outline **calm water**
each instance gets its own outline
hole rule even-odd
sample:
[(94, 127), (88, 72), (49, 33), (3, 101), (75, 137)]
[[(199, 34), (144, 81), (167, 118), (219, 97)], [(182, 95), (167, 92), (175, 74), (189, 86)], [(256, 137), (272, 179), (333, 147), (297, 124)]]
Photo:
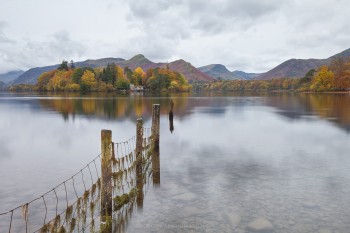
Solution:
[[(0, 212), (4, 212), (43, 194), (84, 166), (100, 153), (100, 129), (112, 129), (114, 141), (122, 141), (134, 136), (136, 118), (142, 116), (147, 128), (151, 123), (151, 108), (154, 103), (161, 103), (161, 140), (160, 144), (161, 182), (160, 187), (148, 187), (142, 211), (134, 211), (129, 221), (127, 232), (252, 232), (252, 221), (262, 218), (271, 223), (274, 232), (349, 232), (350, 226), (350, 135), (350, 95), (314, 95), (310, 94), (292, 95), (284, 94), (249, 96), (208, 94), (198, 95), (178, 95), (157, 97), (137, 95), (113, 96), (40, 96), (0, 93)], [(174, 101), (174, 130), (171, 134), (168, 115), (170, 98)], [(7, 228), (0, 224), (0, 232)]]

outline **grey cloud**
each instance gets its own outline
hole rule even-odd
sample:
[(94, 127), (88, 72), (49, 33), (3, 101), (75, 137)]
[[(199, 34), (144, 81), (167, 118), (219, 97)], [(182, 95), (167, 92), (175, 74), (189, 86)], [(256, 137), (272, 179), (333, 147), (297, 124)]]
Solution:
[[(0, 48), (0, 62), (11, 68), (16, 68), (27, 69), (36, 66), (49, 65), (59, 63), (63, 59), (75, 59), (81, 57), (85, 51), (85, 47), (79, 43), (71, 39), (68, 32), (62, 31), (63, 32), (58, 32), (45, 38), (46, 39), (42, 41), (32, 40), (30, 38), (26, 38), (22, 40), (11, 40), (11, 42), (6, 45), (2, 44)], [(0, 70), (0, 72), (7, 71), (5, 70)]]
[[(129, 1), (129, 7), (134, 20), (144, 27), (149, 27), (160, 22), (169, 22), (168, 27), (172, 28), (181, 25), (182, 28), (189, 28), (192, 33), (196, 30), (202, 34), (212, 34), (234, 29), (237, 28), (246, 28), (256, 20), (265, 15), (269, 15), (279, 9), (285, 1), (270, 0), (268, 1), (248, 0), (244, 1), (235, 1), (223, 0), (219, 1), (209, 0), (205, 2), (199, 0), (185, 1), (172, 1), (170, 2), (162, 0), (153, 1), (152, 3), (146, 2), (142, 3), (138, 0)], [(170, 12), (176, 12), (175, 16)]]
[[(0, 10), (0, 14), (6, 21), (0, 21), (0, 69), (20, 69), (55, 63), (63, 59), (95, 58), (111, 56), (127, 58), (143, 52), (150, 60), (169, 61), (174, 58), (182, 58), (197, 66), (201, 66), (214, 63), (221, 63), (233, 69), (244, 70), (252, 72), (264, 72), (290, 58), (319, 58), (328, 57), (349, 47), (350, 31), (348, 26), (350, 6), (347, 0), (320, 0), (316, 2), (311, 0), (205, 0), (153, 0), (147, 1), (137, 0), (119, 1), (105, 0), (100, 2), (76, 0), (73, 6), (83, 6), (81, 11), (76, 11), (74, 7), (66, 9), (67, 13), (64, 19), (57, 17), (45, 17), (48, 26), (44, 28), (36, 28), (32, 25), (42, 25), (43, 17), (23, 12), (20, 17), (10, 17), (26, 4), (25, 0), (19, 0), (18, 4), (8, 1)], [(49, 6), (53, 5), (63, 11), (62, 5), (57, 1), (53, 1), (48, 4), (37, 4), (34, 8), (39, 12), (50, 12)], [(57, 30), (62, 30), (66, 30), (53, 34)]]

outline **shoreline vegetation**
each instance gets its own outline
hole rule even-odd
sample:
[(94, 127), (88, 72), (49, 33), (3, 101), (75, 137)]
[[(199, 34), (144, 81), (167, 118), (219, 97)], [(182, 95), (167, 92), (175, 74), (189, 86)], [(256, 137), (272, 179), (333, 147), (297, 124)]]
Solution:
[(139, 91), (147, 90), (147, 91), (170, 92), (187, 92), (191, 91), (192, 87), (183, 75), (178, 72), (173, 71), (168, 68), (158, 68), (150, 69), (145, 72), (141, 67), (137, 67), (134, 71), (127, 67), (123, 68), (114, 64), (109, 64), (105, 67), (100, 67), (94, 68), (88, 67), (76, 68), (72, 60), (69, 66), (67, 61), (63, 61), (61, 65), (57, 69), (43, 73), (39, 76), (36, 84), (22, 84), (11, 86), (7, 89), (12, 92), (21, 91), (56, 92), (81, 92), (85, 93), (90, 92), (116, 92)]
[(300, 78), (277, 78), (270, 80), (232, 80), (198, 81), (189, 82), (182, 74), (173, 71), (168, 68), (161, 68), (149, 69), (146, 73), (140, 66), (133, 70), (129, 69), (128, 67), (122, 68), (113, 64), (109, 64), (105, 67), (92, 68), (88, 67), (80, 68), (75, 68), (73, 61), (69, 66), (67, 61), (63, 61), (56, 71), (54, 70), (41, 74), (35, 85), (23, 84), (12, 86), (7, 90), (14, 92), (21, 91), (56, 92), (122, 92), (135, 91), (158, 92), (254, 92), (282, 92), (305, 93), (349, 93), (350, 89), (350, 58), (336, 58), (328, 65), (322, 66), (316, 69), (312, 69), (306, 73), (304, 77)]

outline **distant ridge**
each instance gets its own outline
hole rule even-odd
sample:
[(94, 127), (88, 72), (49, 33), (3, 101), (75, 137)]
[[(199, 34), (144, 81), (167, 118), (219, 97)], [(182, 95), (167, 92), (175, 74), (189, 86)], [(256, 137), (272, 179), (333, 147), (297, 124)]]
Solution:
[(198, 69), (207, 74), (217, 79), (231, 80), (235, 80), (242, 79), (247, 80), (252, 79), (256, 77), (261, 74), (250, 73), (246, 73), (242, 71), (237, 71), (237, 70), (232, 72), (227, 69), (224, 65), (220, 64), (212, 64), (207, 66), (199, 67)]
[(7, 83), (8, 83), (16, 79), (25, 72), (21, 70), (15, 70), (17, 71), (12, 71), (2, 74), (0, 74), (0, 82)]
[(333, 59), (338, 58), (346, 58), (350, 57), (350, 48), (346, 50), (345, 50), (326, 59), (291, 59), (284, 62), (272, 69), (267, 72), (260, 75), (260, 76), (256, 77), (256, 79), (261, 79), (268, 80), (273, 78), (296, 77), (303, 77), (309, 70), (318, 68), (319, 67), (323, 65), (329, 65)]
[[(168, 63), (156, 63), (151, 61), (141, 54), (136, 55), (128, 60), (121, 58), (105, 58), (93, 60), (91, 59), (75, 63), (75, 67), (101, 67), (105, 66), (109, 63), (114, 63), (124, 68), (128, 66), (131, 70), (140, 67), (146, 71), (155, 67), (166, 68), (168, 67), (172, 70), (182, 73), (190, 82), (195, 81), (213, 81), (219, 78), (229, 80), (241, 79), (245, 80), (256, 79), (260, 79), (267, 80), (275, 78), (294, 77), (302, 77), (311, 69), (315, 69), (323, 65), (328, 65), (334, 58), (346, 58), (350, 57), (350, 48), (325, 59), (290, 59), (280, 64), (267, 72), (259, 74), (257, 73), (248, 73), (238, 70), (231, 72), (223, 64), (213, 64), (196, 68), (190, 63), (181, 59), (179, 60)], [(0, 81), (5, 82), (1, 78), (3, 75), (14, 74), (9, 79), (7, 75), (5, 83), (10, 84), (35, 84), (39, 76), (43, 73), (57, 68), (59, 64), (49, 66), (32, 68), (22, 74), (8, 72), (10, 73), (0, 75)], [(12, 80), (14, 76), (16, 79)], [(16, 78), (18, 74), (20, 75)]]
[(274, 78), (295, 77), (303, 77), (309, 70), (318, 68), (319, 67), (323, 65), (331, 63), (330, 62), (330, 60), (324, 59), (291, 59), (284, 62), (267, 72), (255, 78), (257, 79), (268, 80)]

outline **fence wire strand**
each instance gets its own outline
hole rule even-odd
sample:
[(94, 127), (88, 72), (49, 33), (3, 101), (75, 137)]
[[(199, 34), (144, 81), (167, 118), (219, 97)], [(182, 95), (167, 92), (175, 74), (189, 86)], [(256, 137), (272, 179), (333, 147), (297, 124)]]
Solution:
[[(38, 211), (42, 208), (43, 218), (42, 222), (33, 225), (37, 230), (33, 232), (49, 232), (53, 229), (60, 232), (64, 230), (71, 233), (74, 229), (84, 233), (87, 228), (94, 229), (98, 218), (100, 216), (98, 211), (101, 185), (100, 172), (96, 163), (101, 161), (101, 153), (95, 157), (95, 158), (76, 173), (56, 186), (40, 196), (24, 204), (18, 206), (6, 212), (0, 213), (0, 216), (10, 215), (10, 219), (8, 227), (8, 232), (17, 231), (14, 227), (14, 216), (21, 208), (25, 226), (25, 232), (30, 231), (29, 227), (29, 215), (31, 212)], [(124, 203), (121, 210), (130, 215), (132, 211), (136, 197), (133, 193), (133, 190), (137, 189), (136, 185), (140, 177), (136, 173), (136, 165), (140, 162), (136, 154), (136, 135), (125, 141), (111, 144), (112, 156), (112, 175), (113, 183), (112, 194), (114, 201), (114, 213), (116, 213), (121, 209), (115, 208), (118, 198), (122, 195), (130, 195), (130, 203)], [(150, 147), (152, 137), (151, 128), (143, 128), (142, 148), (141, 159), (147, 167), (142, 169), (142, 183), (144, 183), (150, 176), (149, 171), (148, 167), (151, 162), (147, 151)], [(87, 186), (90, 182), (86, 183), (86, 179), (90, 179), (91, 183), (91, 187)], [(85, 223), (88, 217), (92, 220), (87, 224)], [(96, 172), (92, 172), (91, 167), (92, 163)], [(70, 201), (74, 195), (75, 201)], [(80, 178), (76, 179), (79, 174)], [(55, 216), (50, 213), (54, 212)], [(142, 184), (142, 192), (144, 188)]]

